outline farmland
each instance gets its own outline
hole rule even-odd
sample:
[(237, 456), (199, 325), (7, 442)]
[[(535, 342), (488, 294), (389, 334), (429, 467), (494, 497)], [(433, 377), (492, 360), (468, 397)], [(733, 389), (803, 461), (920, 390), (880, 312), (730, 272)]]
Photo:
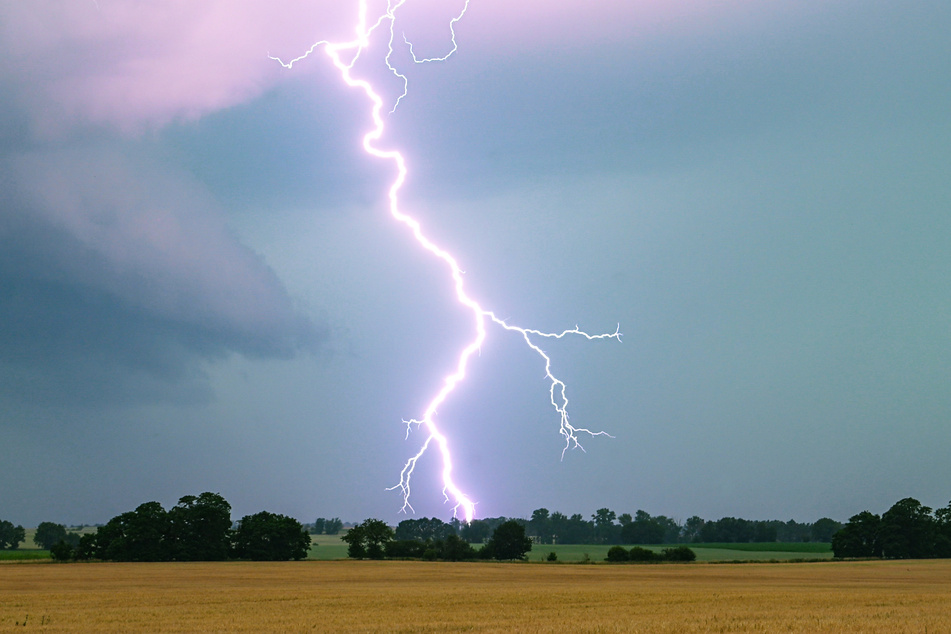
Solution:
[(430, 632), (443, 631), (708, 632), (745, 631), (906, 632), (947, 631), (951, 626), (951, 561), (926, 560), (773, 564), (608, 565), (314, 561), (270, 563), (41, 564), (12, 562), (0, 565), (0, 631), (32, 625), (49, 632), (84, 631), (307, 631)]
[[(689, 547), (696, 553), (698, 561), (751, 561), (819, 559), (832, 559), (832, 552), (828, 544), (820, 543), (786, 543), (774, 542), (768, 543), (725, 544), (683, 544)], [(591, 545), (559, 544), (553, 545), (535, 544), (527, 557), (532, 561), (544, 560), (549, 553), (554, 552), (558, 560), (564, 562), (603, 561), (611, 545)], [(665, 548), (671, 548), (679, 544), (652, 545), (647, 548), (659, 553)]]

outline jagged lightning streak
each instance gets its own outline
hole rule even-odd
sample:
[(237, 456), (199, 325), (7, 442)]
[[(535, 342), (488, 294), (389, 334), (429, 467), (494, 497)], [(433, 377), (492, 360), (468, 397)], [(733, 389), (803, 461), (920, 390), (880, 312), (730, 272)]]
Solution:
[[(355, 39), (345, 42), (318, 41), (301, 56), (287, 62), (271, 56), (289, 70), (297, 62), (306, 58), (322, 46), (348, 86), (362, 90), (370, 102), (373, 127), (363, 137), (363, 147), (369, 155), (394, 163), (397, 173), (388, 191), (389, 209), (391, 216), (409, 229), (420, 246), (446, 265), (453, 281), (457, 301), (471, 312), (475, 336), (460, 352), (455, 369), (444, 378), (442, 387), (429, 403), (421, 418), (405, 421), (408, 435), (413, 425), (425, 428), (428, 435), (417, 453), (408, 460), (401, 471), (399, 483), (389, 490), (400, 490), (403, 498), (403, 511), (413, 510), (410, 500), (412, 475), (418, 462), (434, 442), (442, 458), (442, 485), (445, 499), (454, 503), (454, 515), (461, 511), (467, 522), (473, 520), (475, 503), (455, 485), (452, 477), (453, 465), (448, 439), (437, 427), (436, 418), (438, 409), (449, 397), (459, 383), (465, 379), (470, 358), (480, 349), (486, 337), (487, 322), (493, 323), (508, 331), (518, 333), (527, 345), (543, 359), (546, 379), (550, 382), (551, 403), (560, 417), (560, 433), (566, 441), (561, 456), (571, 447), (582, 448), (577, 434), (609, 435), (605, 432), (573, 427), (568, 418), (566, 385), (552, 373), (550, 358), (532, 337), (560, 339), (572, 334), (589, 339), (622, 339), (618, 328), (612, 333), (590, 335), (576, 327), (557, 333), (550, 333), (511, 324), (483, 307), (465, 292), (463, 272), (455, 258), (448, 252), (434, 243), (425, 235), (419, 222), (400, 210), (398, 195), (406, 179), (407, 169), (404, 157), (397, 150), (383, 150), (375, 144), (382, 138), (385, 126), (382, 114), (384, 101), (368, 80), (353, 77), (353, 68), (363, 52), (369, 48), (371, 35), (384, 24), (389, 24), (389, 35), (384, 62), (391, 73), (403, 82), (403, 91), (395, 101), (392, 112), (407, 94), (408, 80), (393, 64), (396, 12), (407, 0), (388, 0), (386, 10), (371, 25), (368, 21), (368, 0), (359, 0), (358, 20)], [(414, 62), (418, 64), (446, 60), (457, 50), (455, 26), (465, 15), (470, 3), (466, 0), (462, 10), (450, 23), (452, 49), (442, 57), (419, 58), (404, 35), (403, 39)]]

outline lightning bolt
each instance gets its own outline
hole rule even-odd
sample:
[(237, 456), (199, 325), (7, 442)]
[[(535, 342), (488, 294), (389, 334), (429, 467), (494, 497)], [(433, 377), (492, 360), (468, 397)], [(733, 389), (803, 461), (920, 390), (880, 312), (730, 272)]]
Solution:
[[(321, 48), (329, 57), (347, 86), (361, 90), (369, 100), (373, 126), (363, 137), (362, 146), (369, 155), (391, 162), (395, 166), (396, 174), (388, 190), (389, 212), (396, 221), (408, 228), (420, 246), (445, 265), (453, 281), (456, 300), (471, 313), (474, 336), (459, 354), (455, 369), (443, 379), (442, 387), (431, 400), (420, 418), (402, 421), (407, 425), (407, 438), (413, 427), (425, 429), (427, 436), (417, 453), (407, 460), (400, 474), (400, 482), (387, 490), (399, 490), (403, 499), (402, 512), (411, 511), (411, 481), (416, 465), (434, 443), (442, 459), (442, 491), (446, 501), (453, 503), (454, 516), (461, 512), (467, 522), (472, 522), (476, 505), (455, 483), (452, 476), (453, 462), (448, 439), (436, 424), (438, 409), (450, 396), (458, 384), (465, 379), (470, 360), (480, 349), (487, 336), (487, 325), (491, 323), (521, 336), (527, 346), (541, 358), (550, 387), (551, 403), (560, 418), (559, 432), (564, 439), (562, 459), (569, 448), (582, 448), (578, 434), (611, 436), (605, 432), (576, 427), (571, 424), (567, 410), (568, 402), (565, 383), (553, 375), (551, 359), (537, 343), (537, 339), (561, 339), (570, 335), (583, 337), (589, 340), (608, 339), (622, 340), (619, 327), (613, 332), (593, 335), (580, 330), (578, 326), (558, 332), (545, 332), (512, 324), (483, 307), (465, 291), (463, 271), (454, 256), (427, 238), (418, 220), (400, 210), (398, 195), (407, 177), (407, 165), (400, 151), (379, 148), (378, 143), (385, 129), (383, 116), (384, 100), (368, 80), (354, 77), (353, 68), (359, 58), (370, 46), (371, 35), (383, 26), (388, 30), (387, 52), (383, 61), (391, 73), (402, 82), (403, 89), (390, 111), (394, 111), (408, 92), (408, 79), (392, 63), (396, 38), (396, 13), (406, 0), (388, 0), (385, 11), (372, 22), (368, 21), (368, 0), (359, 0), (358, 19), (353, 40), (342, 42), (320, 41), (315, 43), (303, 54), (286, 62), (276, 57), (268, 56), (289, 69)], [(457, 49), (455, 26), (464, 16), (470, 4), (466, 0), (461, 12), (450, 21), (451, 50), (441, 57), (421, 58), (414, 52), (412, 43), (403, 36), (403, 40), (415, 64), (446, 61)]]

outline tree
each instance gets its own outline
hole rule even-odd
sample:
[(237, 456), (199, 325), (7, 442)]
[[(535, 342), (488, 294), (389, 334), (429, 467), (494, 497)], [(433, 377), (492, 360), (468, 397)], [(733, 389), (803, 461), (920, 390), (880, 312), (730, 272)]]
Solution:
[(394, 531), (386, 523), (381, 520), (369, 518), (359, 525), (352, 528), (340, 538), (348, 544), (348, 557), (360, 559), (366, 558), (375, 559), (384, 559), (385, 549), (388, 543), (394, 539)]
[(408, 519), (400, 522), (395, 531), (394, 537), (398, 540), (414, 540), (424, 542), (429, 540), (433, 541), (442, 540), (454, 533), (453, 527), (449, 524), (442, 521), (434, 517), (432, 518)]
[(944, 558), (951, 558), (951, 503), (946, 507), (938, 509), (934, 512), (935, 522), (935, 557)]
[(525, 527), (516, 520), (508, 520), (497, 527), (484, 547), (488, 556), (497, 560), (523, 560), (532, 547), (532, 541), (526, 536)]
[(21, 525), (14, 526), (10, 521), (4, 520), (0, 520), (0, 550), (14, 550), (18, 548), (20, 542), (25, 539), (25, 530)]
[(167, 539), (168, 531), (168, 517), (166, 512), (158, 502), (148, 502), (140, 505), (133, 511), (124, 513), (111, 519), (108, 523), (97, 531), (97, 558), (119, 561), (165, 561), (169, 559), (170, 550)]
[(306, 558), (311, 542), (310, 535), (298, 520), (282, 515), (264, 511), (241, 518), (233, 537), (232, 554), (237, 558), (258, 561), (269, 561), (300, 560)]
[(540, 508), (533, 511), (531, 518), (528, 523), (528, 531), (537, 538), (540, 543), (551, 543), (553, 534), (552, 523), (548, 509), (544, 508)]
[(692, 516), (686, 520), (686, 521), (681, 532), (682, 539), (687, 542), (691, 542), (695, 543), (700, 541), (702, 529), (705, 523), (705, 520), (698, 516)]
[(592, 519), (594, 526), (595, 538), (598, 543), (617, 543), (619, 536), (619, 526), (614, 523), (617, 517), (615, 512), (607, 508), (600, 508), (592, 515)]
[(328, 535), (336, 535), (340, 532), (343, 527), (343, 523), (338, 516), (337, 517), (327, 520), (324, 526), (324, 533)]
[(880, 535), (881, 517), (868, 511), (864, 511), (851, 517), (844, 527), (832, 536), (831, 544), (834, 556), (838, 558), (865, 557), (882, 557), (882, 549)]
[(82, 535), (77, 546), (74, 548), (72, 556), (78, 560), (90, 560), (98, 557), (99, 549), (97, 533), (87, 533)]
[(41, 522), (37, 527), (33, 540), (34, 544), (43, 549), (50, 550), (53, 546), (62, 541), (65, 542), (67, 537), (67, 531), (65, 526), (51, 522)]
[(449, 561), (461, 561), (475, 559), (477, 556), (477, 552), (471, 545), (456, 534), (450, 534), (443, 540), (438, 541), (434, 544), (438, 559)]
[(831, 542), (832, 536), (841, 529), (843, 525), (839, 522), (830, 518), (820, 518), (811, 526), (810, 535), (813, 542)]
[(667, 527), (657, 518), (652, 518), (649, 514), (642, 510), (638, 510), (633, 521), (623, 526), (620, 532), (620, 539), (622, 543), (629, 544), (659, 544), (664, 542), (665, 535), (667, 531)]
[(384, 548), (384, 554), (386, 558), (400, 559), (407, 558), (421, 558), (427, 550), (427, 544), (423, 542), (414, 540), (393, 540), (385, 543)]
[(889, 558), (926, 558), (933, 557), (935, 552), (936, 526), (929, 507), (924, 506), (918, 501), (910, 497), (900, 500), (881, 516), (880, 531), (882, 556)]
[(320, 517), (315, 520), (313, 528), (313, 534), (319, 535), (324, 533), (325, 528), (327, 521), (325, 518)]
[(49, 548), (52, 559), (58, 561), (67, 561), (74, 557), (74, 548), (68, 543), (64, 539), (54, 544)]
[(181, 561), (219, 561), (227, 559), (231, 543), (231, 505), (218, 493), (203, 492), (198, 496), (185, 496), (168, 512), (169, 530), (168, 538), (171, 558)]
[(492, 528), (489, 522), (485, 520), (473, 520), (462, 527), (460, 534), (465, 541), (471, 543), (483, 543), (488, 539), (492, 532)]
[(563, 515), (559, 513), (552, 513), (553, 526), (558, 521), (555, 531), (558, 537), (558, 542), (568, 544), (579, 544), (590, 543), (594, 536), (594, 526), (593, 522), (586, 521), (581, 514), (574, 514), (567, 518)]

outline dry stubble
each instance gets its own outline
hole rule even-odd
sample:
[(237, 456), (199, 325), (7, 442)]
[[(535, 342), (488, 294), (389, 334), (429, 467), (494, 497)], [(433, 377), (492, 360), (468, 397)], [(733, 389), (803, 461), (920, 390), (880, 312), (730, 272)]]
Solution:
[(0, 629), (24, 630), (17, 623), (51, 632), (84, 631), (214, 631), (511, 632), (938, 632), (951, 630), (951, 561), (711, 565), (566, 565), (462, 563), (308, 561), (279, 563), (75, 564), (70, 565), (8, 564), (0, 566)]

